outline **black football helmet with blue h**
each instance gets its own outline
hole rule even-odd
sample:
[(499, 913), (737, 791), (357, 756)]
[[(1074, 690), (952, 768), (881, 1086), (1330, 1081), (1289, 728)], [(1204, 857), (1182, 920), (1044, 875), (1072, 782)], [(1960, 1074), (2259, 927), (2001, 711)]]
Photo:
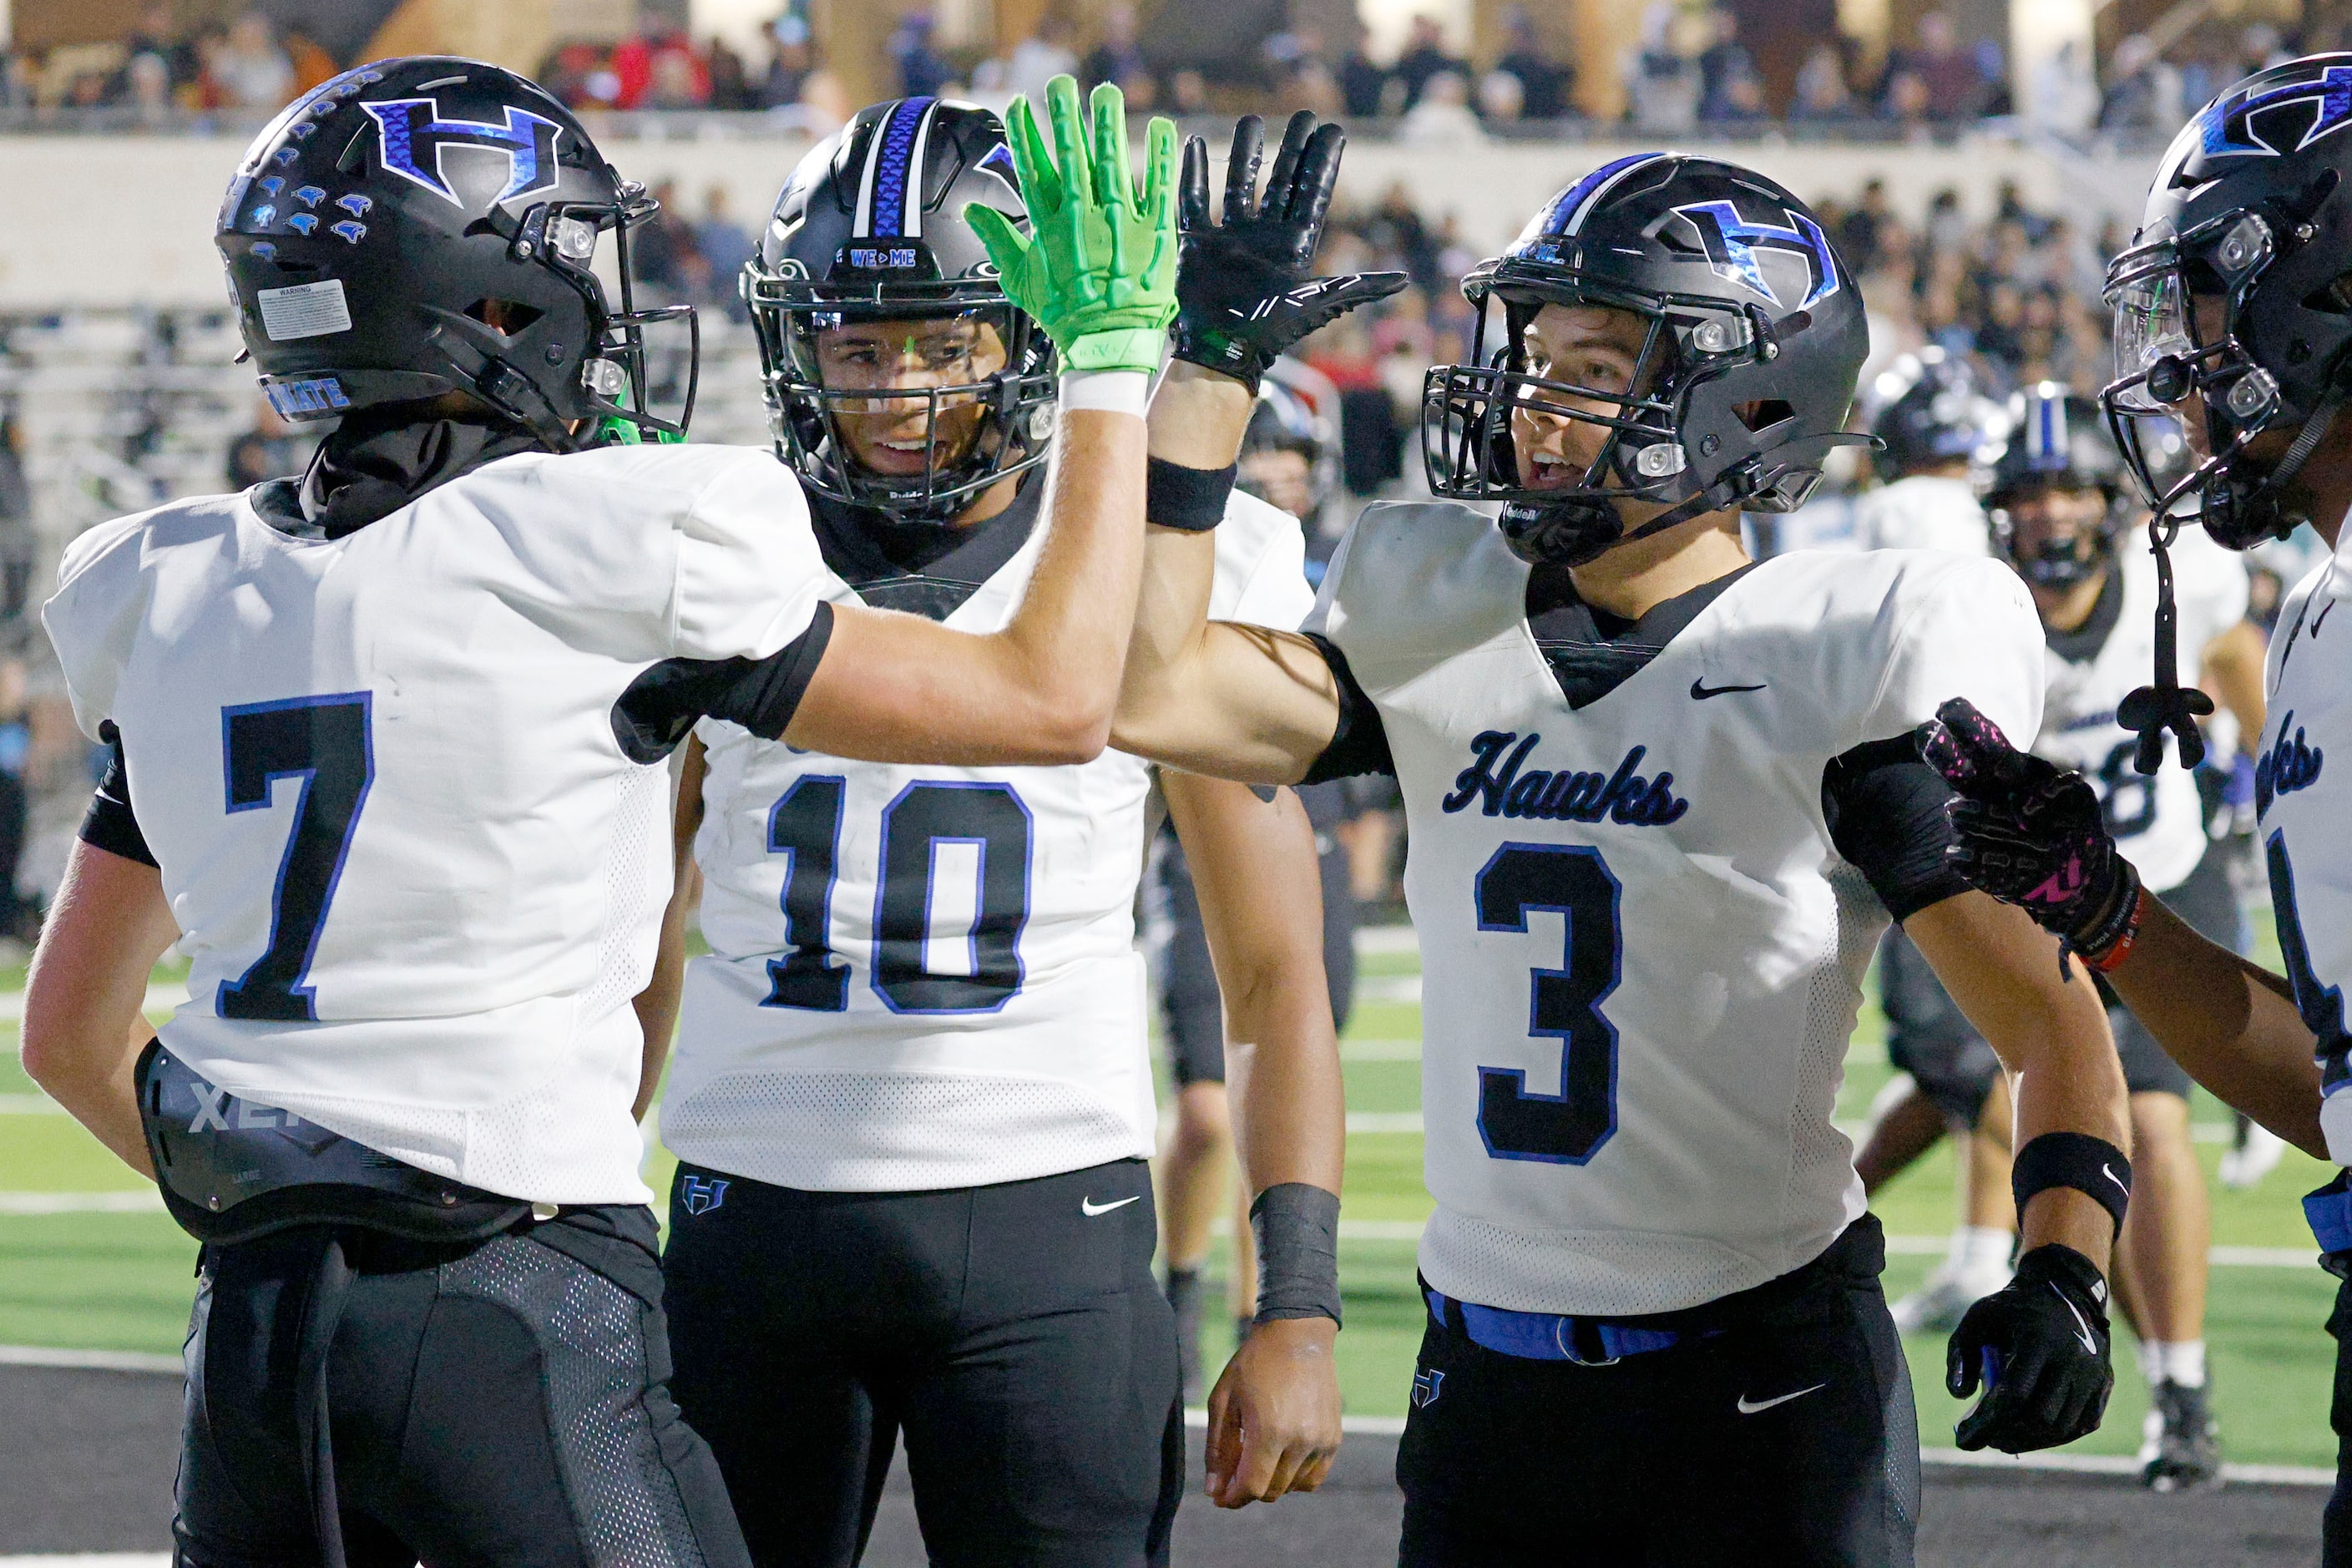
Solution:
[[(2214, 99), (2181, 130), (2161, 161), (2131, 245), (2107, 270), (2117, 376), (2101, 396), (2125, 459), (2152, 511), (2151, 538), (2159, 568), (2156, 680), (2126, 699), (2120, 721), (2141, 734), (2140, 772), (2159, 765), (2163, 730), (2178, 735), (2183, 765), (2195, 766), (2205, 751), (2194, 718), (2211, 710), (2210, 699), (2178, 681), (2168, 543), (2183, 521), (2200, 521), (2214, 542), (2239, 551), (2289, 533), (2308, 517), (2294, 479), (2337, 424), (2352, 383), (2352, 192), (2345, 189), (2352, 152), (2352, 54), (2332, 53), (2294, 59), (2253, 74)], [(2256, 455), (2257, 437), (2282, 432), (2285, 445)], [(2170, 464), (2185, 428), (2194, 462)]]
[[(627, 233), (656, 212), (641, 187), (621, 179), (567, 108), (532, 83), (495, 65), (451, 57), (379, 60), (325, 82), (282, 110), (248, 147), (221, 205), (216, 236), (243, 337), (273, 407), (297, 422), (464, 393), (560, 451), (604, 439), (679, 438), (691, 414), (697, 356), (690, 338), (682, 405), (672, 418), (648, 409), (645, 327), (661, 321), (694, 327), (691, 307), (635, 308)], [(601, 237), (614, 237), (621, 304), (614, 310), (593, 267)]]
[[(1734, 163), (1664, 153), (1622, 157), (1583, 176), (1545, 205), (1506, 252), (1472, 270), (1463, 289), (1478, 312), (1470, 363), (1433, 368), (1424, 384), (1423, 456), (1432, 489), (1442, 497), (1504, 502), (1499, 526), (1516, 552), (1528, 561), (1573, 564), (1706, 512), (1735, 506), (1759, 513), (1795, 510), (1814, 491), (1829, 450), (1867, 439), (1843, 430), (1868, 346), (1863, 303), (1851, 274), (1812, 212), (1779, 184)], [(1608, 307), (1634, 313), (1648, 326), (1631, 384), (1612, 392), (1529, 374), (1522, 334), (1538, 310), (1553, 303)], [(1515, 451), (1510, 419), (1520, 408), (1603, 427), (1608, 434), (1581, 480), (1564, 489), (1528, 487)], [(1628, 501), (1664, 504), (1668, 509), (1629, 531), (1620, 507)]]
[[(1049, 448), (1057, 389), (1051, 341), (1006, 297), (994, 265), (962, 212), (969, 203), (987, 205), (1026, 230), (1027, 222), (1002, 121), (985, 107), (918, 96), (871, 106), (803, 157), (786, 182), (740, 286), (757, 331), (775, 448), (814, 494), (905, 523), (945, 523), (996, 482), (1043, 462)], [(816, 359), (816, 334), (845, 321), (976, 318), (996, 331), (1007, 357), (1003, 369), (981, 381), (914, 389), (828, 387)], [(923, 471), (900, 477), (872, 472), (851, 457), (838, 423), (845, 415), (871, 414), (879, 403), (921, 400), (929, 435)], [(976, 405), (982, 410), (969, 439), (947, 439), (942, 413)]]

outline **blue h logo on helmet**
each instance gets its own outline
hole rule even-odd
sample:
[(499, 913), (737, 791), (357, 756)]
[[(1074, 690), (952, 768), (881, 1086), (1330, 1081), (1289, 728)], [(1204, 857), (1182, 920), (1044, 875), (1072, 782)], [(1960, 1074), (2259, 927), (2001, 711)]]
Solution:
[(1764, 275), (1755, 255), (1759, 249), (1776, 250), (1805, 257), (1811, 270), (1811, 282), (1798, 309), (1806, 309), (1840, 289), (1835, 255), (1824, 232), (1813, 219), (1801, 212), (1783, 212), (1790, 220), (1788, 226), (1753, 222), (1742, 216), (1730, 200), (1715, 200), (1673, 208), (1689, 221), (1698, 234), (1714, 271), (1778, 306), (1785, 304)]
[(382, 165), (392, 172), (456, 204), (461, 200), (442, 174), (442, 156), (451, 145), (500, 151), (509, 158), (509, 179), (495, 201), (502, 203), (528, 192), (551, 187), (557, 181), (556, 145), (564, 127), (511, 103), (504, 108), (504, 124), (442, 120), (436, 99), (421, 98), (368, 102), (362, 105), (379, 125)]
[[(2352, 67), (2329, 66), (2315, 79), (2281, 83), (2266, 88), (2231, 94), (2210, 105), (2200, 117), (2199, 127), (2202, 152), (2209, 156), (2246, 155), (2278, 156), (2284, 152), (2298, 152), (2352, 121)], [(2295, 102), (2312, 102), (2316, 106), (2312, 122), (2293, 148), (2280, 149), (2254, 133), (2250, 120), (2258, 113)]]
[(729, 1179), (689, 1174), (680, 1178), (680, 1201), (689, 1215), (699, 1215), (717, 1209), (723, 1205), (726, 1192), (730, 1183)]

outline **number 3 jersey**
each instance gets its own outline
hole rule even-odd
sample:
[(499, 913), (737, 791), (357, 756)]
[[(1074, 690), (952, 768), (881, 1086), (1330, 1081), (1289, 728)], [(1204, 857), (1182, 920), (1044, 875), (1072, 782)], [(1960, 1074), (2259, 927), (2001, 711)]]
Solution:
[[(660, 1114), (663, 1142), (685, 1161), (782, 1186), (829, 1191), (947, 1189), (1030, 1178), (1151, 1153), (1155, 1123), (1142, 962), (1135, 950), (1132, 910), (1143, 859), (1148, 764), (1116, 752), (1080, 766), (950, 768), (851, 763), (760, 740), (730, 722), (705, 720), (705, 812), (694, 849), (704, 876), (701, 928), (713, 952), (688, 967), (676, 1058)], [(1008, 621), (1034, 566), (1041, 537), (1010, 511), (918, 572), (878, 558), (853, 516), (819, 505), (827, 554), (868, 603), (929, 614), (951, 627), (989, 632)], [(1299, 526), (1286, 513), (1236, 492), (1217, 531), (1213, 615), (1288, 629), (1310, 608)], [(1016, 506), (1034, 512), (1044, 486), (1030, 483)]]
[(2032, 734), (2040, 721), (2043, 641), (2023, 584), (1994, 562), (1927, 552), (1797, 552), (1762, 562), (1658, 607), (1629, 627), (1575, 605), (1562, 572), (1531, 574), (1483, 515), (1455, 505), (1372, 506), (1336, 555), (1307, 631), (1325, 638), (1343, 690), (1341, 730), (1309, 779), (1382, 766), (1400, 781), (1410, 830), (1406, 895), (1422, 948), (1426, 1181), (1438, 1205), (1421, 1243), (1420, 1268), (1433, 1288), (1466, 1301), (1518, 1310), (1630, 1316), (1685, 1308), (1757, 1285), (1811, 1262), (1864, 1209), (1849, 1141), (1831, 1121), (1866, 963), (1886, 921), (1960, 890), (1942, 864), (1944, 794), (1909, 737), (1944, 699), (1964, 694), (2011, 732)]
[[(2179, 766), (2177, 750), (2168, 735), (2164, 765), (2155, 775), (2142, 775), (2133, 765), (2138, 737), (2117, 722), (2117, 707), (2127, 693), (2148, 683), (2153, 667), (2157, 574), (2154, 559), (2127, 535), (2087, 622), (2072, 633), (2050, 632), (2043, 724), (2032, 750), (2088, 776), (2099, 792), (2107, 826), (2152, 891), (2176, 888), (2195, 870), (2208, 847), (2201, 796), (2194, 773)], [(2193, 682), (2207, 644), (2246, 616), (2249, 581), (2242, 563), (2191, 527), (2174, 542), (2179, 668)], [(2208, 740), (2214, 755), (2227, 757), (2235, 746), (2208, 720)]]
[(446, 481), (367, 525), (332, 539), (304, 524), (285, 480), (238, 495), (183, 501), (94, 529), (70, 544), (45, 616), (83, 731), (120, 743), (142, 847), (157, 863), (191, 968), (191, 997), (161, 1029), (167, 1048), (209, 1082), (431, 1172), (513, 1198), (556, 1203), (645, 1203), (641, 1138), (630, 1111), (641, 1068), (641, 1033), (630, 1002), (650, 976), (669, 880), (667, 770), (625, 749), (616, 707), (643, 673), (673, 658), (765, 658), (800, 638), (837, 584), (822, 564), (798, 483), (768, 453), (713, 446), (645, 447), (506, 457)]

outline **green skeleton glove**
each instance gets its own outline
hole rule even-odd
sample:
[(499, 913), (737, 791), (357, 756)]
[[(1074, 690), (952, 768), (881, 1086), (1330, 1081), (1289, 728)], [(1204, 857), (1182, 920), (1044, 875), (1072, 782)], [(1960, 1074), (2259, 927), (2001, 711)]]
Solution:
[(972, 204), (964, 212), (1000, 272), (1005, 292), (1055, 343), (1065, 371), (1158, 371), (1168, 326), (1177, 309), (1176, 132), (1172, 121), (1156, 117), (1150, 122), (1147, 178), (1139, 199), (1129, 170), (1123, 97), (1114, 85), (1103, 84), (1093, 90), (1090, 125), (1081, 116), (1076, 80), (1067, 75), (1053, 78), (1045, 89), (1055, 149), (1050, 160), (1029, 103), (1015, 96), (1007, 117), (1008, 141), (1032, 232), (1025, 237), (999, 211)]

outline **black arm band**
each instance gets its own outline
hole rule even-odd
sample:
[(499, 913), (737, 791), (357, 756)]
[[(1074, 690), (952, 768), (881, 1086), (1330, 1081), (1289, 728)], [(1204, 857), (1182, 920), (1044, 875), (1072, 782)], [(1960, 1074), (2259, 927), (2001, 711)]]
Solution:
[(1304, 1183), (1284, 1183), (1265, 1189), (1253, 1202), (1248, 1217), (1257, 1250), (1258, 1287), (1255, 1322), (1320, 1316), (1341, 1321), (1341, 1306), (1336, 1268), (1339, 1197), (1327, 1190)]
[(2130, 1161), (2118, 1148), (2096, 1137), (2071, 1131), (2053, 1131), (2036, 1136), (2017, 1152), (2012, 1166), (2012, 1191), (2021, 1223), (2027, 1205), (2035, 1194), (2053, 1187), (2071, 1188), (2089, 1195), (2109, 1212), (2119, 1233), (2127, 1207), (2132, 1178)]
[(1210, 531), (1221, 522), (1237, 476), (1237, 464), (1215, 470), (1202, 470), (1152, 458), (1147, 461), (1146, 520), (1151, 524), (1192, 532)]

